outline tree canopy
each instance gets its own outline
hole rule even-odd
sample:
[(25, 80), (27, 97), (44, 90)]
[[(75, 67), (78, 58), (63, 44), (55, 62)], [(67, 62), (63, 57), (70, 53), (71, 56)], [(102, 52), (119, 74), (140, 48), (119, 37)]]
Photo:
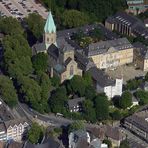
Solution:
[(42, 37), (43, 33), (43, 29), (45, 24), (44, 20), (39, 14), (35, 13), (30, 13), (32, 14), (28, 14), (30, 15), (25, 19), (30, 30), (31, 32), (32, 30), (33, 35), (38, 39), (40, 39)]
[(108, 118), (109, 114), (109, 104), (107, 98), (105, 94), (98, 94), (95, 99), (95, 103), (96, 117), (98, 120), (104, 120)]
[(35, 71), (40, 72), (45, 72), (47, 70), (48, 64), (48, 58), (47, 54), (43, 53), (40, 53), (36, 54), (36, 55), (32, 57), (33, 69), (34, 67)]
[(3, 100), (11, 107), (15, 107), (17, 103), (18, 99), (18, 97), (16, 93), (16, 91), (13, 85), (13, 82), (9, 79), (10, 78), (2, 75), (0, 77), (0, 93), (1, 95)]
[(124, 91), (126, 92), (123, 92), (121, 97), (119, 101), (119, 104), (121, 108), (126, 109), (126, 108), (131, 106), (132, 104), (132, 94), (128, 91)]
[(35, 144), (40, 143), (44, 135), (44, 129), (36, 123), (33, 123), (28, 133), (28, 140), (33, 144)]

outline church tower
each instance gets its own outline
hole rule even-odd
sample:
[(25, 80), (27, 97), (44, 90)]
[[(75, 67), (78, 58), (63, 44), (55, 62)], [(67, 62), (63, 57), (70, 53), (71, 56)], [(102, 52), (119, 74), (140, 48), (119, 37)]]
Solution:
[(46, 51), (48, 48), (51, 44), (55, 44), (56, 46), (56, 27), (54, 22), (53, 17), (51, 13), (51, 10), (48, 15), (48, 17), (46, 21), (46, 23), (44, 29), (44, 42), (46, 46)]

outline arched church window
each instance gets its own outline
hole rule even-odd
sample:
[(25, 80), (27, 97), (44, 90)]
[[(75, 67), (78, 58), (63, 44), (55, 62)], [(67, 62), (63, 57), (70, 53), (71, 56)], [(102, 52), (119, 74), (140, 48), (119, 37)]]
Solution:
[(73, 65), (71, 65), (70, 70), (70, 75), (73, 75), (74, 73), (74, 69)]

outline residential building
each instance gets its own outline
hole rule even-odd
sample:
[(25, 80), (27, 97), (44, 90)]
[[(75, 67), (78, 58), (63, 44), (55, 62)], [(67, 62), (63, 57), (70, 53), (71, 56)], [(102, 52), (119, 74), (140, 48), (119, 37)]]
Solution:
[(28, 141), (27, 141), (23, 147), (21, 148), (64, 148), (63, 144), (62, 143), (62, 142), (57, 139), (51, 138), (52, 137), (48, 137), (44, 139), (41, 144), (33, 144)]
[(88, 58), (90, 58), (99, 69), (114, 68), (118, 67), (119, 66), (124, 65), (128, 63), (132, 63), (133, 61), (133, 47), (129, 41), (125, 38), (118, 38), (120, 39), (106, 41), (96, 42), (98, 43), (93, 43), (89, 45), (87, 54)]
[(146, 108), (146, 110), (139, 112), (136, 113), (131, 116), (130, 116), (126, 118), (125, 118), (124, 122), (124, 126), (131, 131), (136, 135), (143, 139), (147, 142), (148, 142), (148, 111)]
[(108, 139), (111, 140), (113, 148), (114, 147), (119, 147), (121, 142), (122, 141), (126, 138), (125, 135), (122, 134), (118, 127), (116, 127), (106, 126), (106, 130), (105, 134)]
[(122, 92), (123, 79), (122, 78), (118, 78), (115, 80), (114, 80), (111, 78), (106, 74), (105, 73), (104, 71), (100, 70), (95, 67), (93, 67), (88, 70), (88, 71), (90, 74), (92, 78), (94, 83), (94, 87), (95, 87), (97, 92), (102, 93), (100, 92), (104, 92), (109, 99), (113, 98), (115, 96), (121, 96)]
[(130, 108), (134, 106), (139, 105), (139, 102), (135, 96), (132, 96), (132, 106)]
[(2, 123), (4, 122), (0, 123), (0, 141), (6, 141), (7, 139), (7, 134), (4, 123)]
[(22, 119), (17, 119), (4, 122), (7, 133), (7, 140), (9, 140), (13, 139), (15, 141), (21, 141), (23, 137), (23, 135), (24, 137), (28, 129), (29, 125), (27, 122), (28, 121), (24, 118), (20, 118)]
[(69, 148), (107, 148), (109, 147), (105, 144), (101, 144), (103, 143), (99, 140), (101, 139), (96, 138), (95, 136), (90, 134), (90, 133), (85, 130), (76, 130), (78, 131), (71, 132), (69, 135)]
[(70, 111), (71, 112), (81, 112), (82, 110), (82, 103), (85, 99), (85, 97), (79, 97), (81, 98), (76, 98), (68, 100), (68, 108)]
[(128, 10), (126, 10), (130, 13), (132, 13), (136, 15), (141, 13), (147, 10), (148, 6), (147, 2), (148, 4), (148, 0), (127, 0)]
[(137, 42), (133, 44), (134, 48), (134, 62), (137, 67), (144, 71), (148, 71), (148, 49), (145, 45), (140, 42)]
[(74, 58), (74, 48), (67, 42), (65, 38), (61, 37), (56, 38), (56, 27), (51, 13), (50, 11), (47, 19), (46, 22), (44, 29), (44, 32), (43, 43), (35, 44), (33, 47), (33, 51), (36, 53), (43, 52), (47, 54), (48, 54), (49, 63), (48, 66), (48, 70), (51, 77), (56, 76), (60, 77), (61, 83), (66, 80), (69, 79), (70, 79), (75, 75), (82, 75), (82, 70), (79, 69), (76, 62)]

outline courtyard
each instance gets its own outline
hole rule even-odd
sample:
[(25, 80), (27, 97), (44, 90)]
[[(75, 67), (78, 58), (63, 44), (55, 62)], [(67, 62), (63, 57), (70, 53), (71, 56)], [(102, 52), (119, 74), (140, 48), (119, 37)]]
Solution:
[(107, 69), (106, 72), (109, 76), (115, 79), (115, 78), (119, 78), (123, 77), (123, 83), (126, 84), (126, 80), (127, 81), (131, 79), (134, 79), (135, 77), (146, 76), (144, 75), (148, 72), (145, 72), (140, 69), (135, 69), (137, 68), (133, 65), (135, 64), (127, 64), (129, 65), (124, 65), (116, 68), (114, 69)]

